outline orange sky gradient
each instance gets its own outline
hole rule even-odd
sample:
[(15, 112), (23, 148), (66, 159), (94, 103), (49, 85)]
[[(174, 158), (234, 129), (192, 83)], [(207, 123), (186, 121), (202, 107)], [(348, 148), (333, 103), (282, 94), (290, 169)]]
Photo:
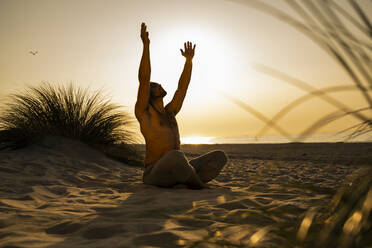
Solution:
[[(272, 116), (288, 103), (305, 94), (297, 88), (254, 69), (253, 64), (262, 64), (304, 80), (316, 88), (338, 85), (352, 85), (352, 81), (333, 59), (301, 33), (274, 18), (237, 1), (213, 0), (194, 0), (186, 1), (164, 0), (62, 0), (0, 0), (0, 98), (10, 93), (41, 82), (66, 83), (72, 81), (83, 88), (102, 89), (134, 116), (134, 108), (138, 85), (138, 68), (141, 56), (140, 23), (145, 22), (149, 29), (152, 73), (151, 80), (162, 84), (168, 94), (165, 98), (165, 103), (170, 100), (176, 88), (183, 66), (184, 59), (179, 50), (188, 39), (196, 44), (193, 71), (188, 93), (178, 119), (181, 137), (201, 136), (206, 137), (218, 137), (255, 135), (265, 124), (218, 93), (222, 92), (239, 99), (268, 117)], [(313, 98), (290, 113), (277, 124), (291, 134), (298, 134), (312, 123), (336, 109), (317, 98)], [(352, 108), (366, 108), (367, 104), (358, 91), (330, 94)], [(326, 133), (338, 131), (358, 122), (350, 116), (323, 127), (319, 132)], [(277, 6), (291, 13), (289, 8), (276, 2)], [(366, 0), (366, 8), (372, 10), (372, 5)], [(30, 54), (30, 50), (37, 50), (38, 54), (34, 56)], [(276, 131), (270, 130), (268, 135), (276, 135)], [(134, 129), (140, 134), (137, 124)]]

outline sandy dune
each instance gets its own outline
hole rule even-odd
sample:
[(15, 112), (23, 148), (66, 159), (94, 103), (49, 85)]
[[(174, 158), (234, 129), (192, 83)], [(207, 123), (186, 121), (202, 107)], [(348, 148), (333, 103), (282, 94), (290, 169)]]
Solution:
[[(183, 146), (190, 157), (218, 148), (226, 150), (231, 159), (219, 177), (212, 181), (210, 189), (199, 190), (190, 190), (181, 185), (172, 189), (160, 188), (142, 184), (142, 168), (130, 167), (110, 159), (80, 142), (59, 138), (49, 138), (41, 145), (29, 147), (21, 150), (0, 152), (0, 247), (8, 248), (25, 247), (202, 247), (280, 247), (287, 235), (295, 231), (308, 208), (325, 206), (339, 187), (352, 182), (366, 169), (357, 163), (350, 162), (358, 151), (365, 149), (371, 151), (372, 145), (361, 144), (359, 148), (347, 149), (341, 154), (346, 157), (340, 161), (335, 154), (331, 162), (326, 161), (327, 156), (314, 156), (323, 153), (331, 157), (332, 148), (326, 152), (326, 146), (303, 147), (288, 155), (289, 149), (279, 157), (278, 146), (258, 146), (249, 148), (241, 146)], [(363, 161), (372, 161), (370, 155), (364, 152)]]

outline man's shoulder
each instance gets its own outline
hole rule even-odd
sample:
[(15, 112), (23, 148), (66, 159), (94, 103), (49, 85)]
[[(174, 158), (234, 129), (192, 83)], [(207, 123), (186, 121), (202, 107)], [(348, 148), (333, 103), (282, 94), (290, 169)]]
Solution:
[(168, 115), (171, 116), (175, 117), (176, 114), (174, 112), (170, 104), (168, 104), (165, 106), (165, 110)]

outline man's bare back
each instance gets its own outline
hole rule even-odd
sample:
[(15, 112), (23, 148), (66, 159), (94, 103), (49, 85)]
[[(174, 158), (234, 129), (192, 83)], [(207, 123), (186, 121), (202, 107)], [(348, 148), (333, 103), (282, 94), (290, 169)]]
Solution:
[(146, 142), (146, 154), (145, 163), (144, 182), (150, 184), (159, 186), (170, 187), (181, 182), (192, 188), (198, 189), (208, 187), (204, 184), (217, 176), (227, 160), (226, 156), (223, 152), (219, 151), (212, 152), (200, 157), (199, 160), (188, 161), (185, 156), (180, 150), (180, 140), (178, 127), (176, 117), (182, 106), (191, 77), (192, 65), (192, 60), (194, 56), (195, 46), (190, 42), (184, 42), (184, 50), (180, 49), (182, 54), (185, 58), (185, 63), (184, 68), (179, 80), (177, 89), (171, 101), (164, 108), (163, 98), (167, 93), (159, 83), (150, 82), (151, 71), (149, 46), (150, 44), (146, 25), (142, 22), (141, 29), (141, 37), (143, 44), (143, 50), (138, 77), (140, 82), (138, 91), (137, 100), (135, 107), (135, 115), (140, 124), (140, 128)]

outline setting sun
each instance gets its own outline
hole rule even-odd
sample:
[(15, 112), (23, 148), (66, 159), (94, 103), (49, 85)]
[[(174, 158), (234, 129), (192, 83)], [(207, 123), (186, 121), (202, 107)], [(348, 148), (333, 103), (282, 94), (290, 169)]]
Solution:
[(211, 89), (230, 90), (233, 85), (225, 82), (237, 81), (234, 80), (236, 73), (233, 69), (239, 67), (236, 63), (238, 56), (234, 48), (233, 43), (229, 38), (220, 36), (218, 33), (214, 32), (212, 28), (206, 25), (182, 25), (174, 27), (168, 27), (167, 30), (160, 39), (155, 39), (153, 43), (154, 48), (152, 52), (154, 61), (158, 61), (158, 64), (153, 63), (152, 67), (155, 69), (152, 71), (155, 80), (160, 80), (165, 84), (167, 88), (171, 88), (178, 79), (180, 71), (180, 66), (183, 62), (183, 58), (180, 54), (179, 49), (183, 47), (184, 42), (189, 41), (196, 45), (196, 65), (193, 69), (193, 81), (194, 89), (190, 89), (190, 95), (197, 95), (201, 92), (211, 91)]
[(182, 138), (181, 139), (181, 143), (184, 144), (209, 144), (213, 143), (211, 141), (213, 137), (209, 137), (195, 136), (190, 136)]
[(71, 248), (118, 247), (293, 247), (372, 247), (372, 0), (59, 0), (0, 0), (0, 163), (0, 210), (0, 247), (66, 247)]

